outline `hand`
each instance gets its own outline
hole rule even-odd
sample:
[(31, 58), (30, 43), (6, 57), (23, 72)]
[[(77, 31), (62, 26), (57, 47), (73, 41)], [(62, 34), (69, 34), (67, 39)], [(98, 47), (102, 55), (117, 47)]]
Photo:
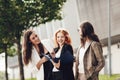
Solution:
[(37, 68), (40, 69), (41, 65), (48, 60), (44, 57), (41, 58), (43, 59), (40, 59), (38, 63), (36, 65)]
[(46, 57), (42, 57), (42, 59), (40, 61), (43, 63), (47, 61), (48, 59)]
[(49, 54), (53, 57), (51, 58), (55, 58), (55, 52), (54, 51)]
[(60, 66), (60, 61), (59, 59), (58, 63), (54, 63), (56, 62), (52, 61), (52, 64), (57, 68), (61, 67)]

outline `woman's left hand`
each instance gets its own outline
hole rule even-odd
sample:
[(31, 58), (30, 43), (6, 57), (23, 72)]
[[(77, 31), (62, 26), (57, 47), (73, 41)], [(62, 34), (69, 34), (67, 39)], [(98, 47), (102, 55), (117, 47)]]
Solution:
[(59, 59), (58, 63), (54, 63), (56, 62), (52, 61), (52, 64), (57, 68), (61, 67), (60, 66), (60, 61)]
[(50, 54), (52, 57), (53, 58), (55, 58), (55, 52), (53, 50)]

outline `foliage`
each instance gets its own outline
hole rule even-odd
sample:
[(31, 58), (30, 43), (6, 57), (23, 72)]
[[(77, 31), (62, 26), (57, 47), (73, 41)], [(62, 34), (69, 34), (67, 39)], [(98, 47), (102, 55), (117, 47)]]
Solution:
[[(1, 31), (3, 36), (0, 36), (0, 39), (4, 39), (4, 41), (6, 41), (5, 38), (12, 38), (7, 40), (13, 40), (11, 41), (16, 42), (16, 39), (20, 39), (17, 37), (20, 37), (22, 33), (23, 30), (26, 29), (31, 28), (29, 27), (34, 27), (42, 23), (44, 23), (50, 21), (54, 19), (62, 19), (61, 14), (60, 12), (64, 2), (66, 2), (66, 0), (1, 0), (0, 3), (0, 29)], [(9, 36), (7, 37), (3, 38), (4, 36)], [(13, 37), (8, 37), (11, 36)]]
[(119, 80), (120, 78), (120, 74), (115, 74), (110, 76), (106, 75), (100, 75), (99, 78), (101, 80)]
[(14, 45), (9, 48), (7, 50), (9, 56), (13, 56), (17, 54), (16, 51), (17, 53), (17, 49), (16, 45)]
[[(60, 12), (63, 5), (66, 0), (0, 0), (0, 42), (1, 46), (0, 47), (3, 47), (4, 43), (5, 44), (10, 45), (7, 47), (11, 47), (10, 44), (14, 45), (14, 42), (19, 42), (20, 40), (21, 34), (22, 36), (22, 31), (25, 29), (27, 29), (31, 27), (35, 27), (40, 24), (43, 23), (50, 21), (54, 19), (62, 19), (61, 14)], [(2, 42), (3, 44), (1, 44)]]
[(30, 79), (24, 79), (27, 80), (36, 80), (36, 78), (32, 78)]
[[(44, 23), (48, 21), (50, 21), (54, 19), (61, 19), (61, 15), (60, 11), (62, 7), (63, 3), (67, 0), (7, 0), (3, 1), (5, 0), (2, 1), (1, 1), (4, 5), (0, 7), (1, 12), (2, 12), (0, 16), (3, 18), (0, 21), (0, 22), (4, 22), (1, 24), (7, 25), (8, 28), (9, 26), (9, 31), (14, 30), (18, 30), (18, 26), (20, 30), (19, 31), (23, 30), (25, 28), (29, 28), (31, 26), (36, 26), (42, 23)], [(5, 4), (6, 5), (5, 9), (6, 8), (5, 10), (4, 8)], [(7, 3), (5, 2), (6, 1), (7, 1)], [(14, 28), (16, 29), (13, 29)]]

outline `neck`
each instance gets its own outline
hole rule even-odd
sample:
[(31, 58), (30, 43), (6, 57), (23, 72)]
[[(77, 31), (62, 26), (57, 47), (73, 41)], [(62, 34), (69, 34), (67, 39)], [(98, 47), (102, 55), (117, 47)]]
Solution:
[(38, 45), (34, 45), (34, 46), (38, 53), (40, 53), (40, 51)]
[(60, 50), (63, 46), (64, 45), (60, 45)]
[(34, 45), (34, 47), (38, 50), (39, 49), (38, 45)]
[(35, 48), (39, 46), (35, 44), (34, 46)]
[(86, 38), (86, 42), (90, 42), (91, 41), (87, 36)]

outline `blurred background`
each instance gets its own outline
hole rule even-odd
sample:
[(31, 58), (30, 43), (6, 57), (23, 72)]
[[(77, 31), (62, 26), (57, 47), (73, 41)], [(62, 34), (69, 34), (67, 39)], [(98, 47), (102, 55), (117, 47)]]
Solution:
[[(43, 22), (40, 22), (39, 24), (28, 27), (26, 27), (30, 25), (24, 25), (24, 28), (26, 29), (31, 28), (35, 30), (35, 31), (39, 36), (43, 43), (50, 52), (52, 51), (52, 49), (54, 46), (53, 40), (55, 31), (59, 28), (63, 28), (67, 29), (70, 34), (72, 41), (72, 45), (74, 49), (74, 54), (76, 54), (76, 51), (80, 43), (80, 39), (79, 34), (77, 31), (77, 29), (82, 21), (86, 20), (90, 21), (93, 25), (96, 33), (99, 37), (103, 47), (103, 52), (105, 60), (105, 66), (100, 73), (100, 80), (119, 80), (120, 76), (120, 57), (119, 59), (120, 53), (120, 8), (119, 10), (120, 4), (120, 0), (60, 0), (62, 4), (56, 4), (61, 6), (58, 13), (57, 11), (57, 14), (60, 14), (61, 18), (56, 18), (52, 17), (52, 19), (48, 20), (45, 21), (46, 18), (43, 19)], [(6, 55), (5, 51), (1, 48), (0, 59), (0, 80), (22, 80), (26, 79), (24, 80), (30, 79), (28, 80), (33, 80), (35, 79), (35, 75), (31, 73), (30, 73), (29, 69), (25, 66), (23, 66), (23, 72), (24, 72), (23, 76), (20, 75), (21, 73), (19, 57), (19, 55), (16, 50), (19, 49), (17, 45), (14, 44), (14, 46), (12, 46), (12, 50), (14, 51), (8, 50), (7, 54), (8, 53), (13, 53), (9, 56), (7, 56), (7, 62), (6, 64), (6, 59), (5, 55)], [(0, 26), (1, 32), (0, 36), (2, 34), (2, 30), (8, 29), (2, 29), (4, 27), (8, 27), (8, 26), (1, 24)], [(22, 42), (22, 32), (19, 39), (20, 41), (20, 46)], [(6, 79), (5, 73), (6, 75), (6, 69), (7, 69), (8, 79)], [(48, 0), (48, 2), (46, 4), (50, 1), (55, 1), (58, 3), (58, 0)], [(8, 31), (12, 30), (13, 26), (12, 28), (9, 28)], [(46, 8), (49, 8), (49, 5), (46, 5)], [(18, 27), (19, 26), (15, 27), (17, 32)], [(11, 20), (17, 17), (14, 16)], [(0, 22), (2, 22), (2, 18), (1, 17)], [(28, 0), (21, 0), (23, 1), (21, 2), (26, 1)], [(0, 3), (1, 4), (3, 4), (1, 0)], [(53, 6), (51, 10), (52, 10), (55, 6)], [(27, 17), (29, 17), (29, 14), (27, 14)], [(34, 18), (30, 18), (32, 22), (32, 20)], [(0, 38), (3, 39), (2, 35)], [(29, 0), (31, 1), (35, 1), (34, 0), (33, 0)], [(3, 12), (1, 11), (0, 11), (1, 14)], [(38, 1), (40, 1), (39, 0), (35, 0), (36, 1)], [(41, 1), (45, 1), (44, 0), (40, 0)], [(12, 23), (10, 22), (10, 24), (14, 24)], [(6, 33), (6, 35), (8, 34), (10, 33)], [(29, 4), (30, 2), (28, 1), (28, 2)], [(21, 32), (25, 30), (23, 29), (23, 30)], [(4, 42), (5, 40), (5, 39), (3, 40)], [(2, 44), (1, 47), (3, 47)], [(1, 9), (3, 8), (2, 6)], [(23, 15), (25, 14), (20, 14)], [(13, 1), (15, 0), (11, 0)]]

